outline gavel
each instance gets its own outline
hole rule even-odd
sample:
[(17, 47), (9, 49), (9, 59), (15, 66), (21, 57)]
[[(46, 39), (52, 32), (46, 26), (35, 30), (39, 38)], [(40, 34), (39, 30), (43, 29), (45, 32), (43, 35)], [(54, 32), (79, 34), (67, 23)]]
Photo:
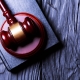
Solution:
[(37, 30), (37, 25), (36, 24), (31, 18), (27, 17), (25, 19), (23, 23), (18, 21), (11, 12), (8, 8), (4, 1), (5, 0), (0, 0), (0, 7), (3, 13), (3, 16), (5, 16), (8, 24), (9, 24), (8, 31), (3, 31), (2, 29), (1, 34), (1, 39), (3, 43), (4, 43), (7, 48), (11, 48), (12, 45), (17, 45), (15, 44), (19, 45), (23, 43), (25, 41), (29, 41), (29, 40), (34, 38), (38, 31)]

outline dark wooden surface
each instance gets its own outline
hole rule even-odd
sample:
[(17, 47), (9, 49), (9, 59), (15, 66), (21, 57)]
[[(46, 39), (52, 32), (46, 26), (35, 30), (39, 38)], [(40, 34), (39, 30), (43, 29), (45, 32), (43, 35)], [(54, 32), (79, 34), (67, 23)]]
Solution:
[(55, 52), (51, 51), (50, 50), (50, 55), (49, 55), (40, 61), (28, 67), (20, 72), (15, 74), (11, 73), (8, 71), (7, 70), (4, 65), (2, 61), (0, 59), (0, 80), (80, 80), (80, 4), (79, 0), (38, 0), (39, 3), (45, 13), (45, 14), (47, 17), (55, 32), (62, 43), (63, 44), (63, 48), (60, 49)]

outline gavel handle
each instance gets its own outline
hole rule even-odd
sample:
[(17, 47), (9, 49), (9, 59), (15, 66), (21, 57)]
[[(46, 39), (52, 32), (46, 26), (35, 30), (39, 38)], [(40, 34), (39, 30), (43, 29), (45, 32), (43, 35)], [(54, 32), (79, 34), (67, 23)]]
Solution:
[(0, 0), (0, 7), (3, 13), (3, 16), (7, 19), (7, 23), (10, 25), (11, 25), (17, 22), (16, 18), (15, 18), (9, 9), (4, 1), (5, 0)]

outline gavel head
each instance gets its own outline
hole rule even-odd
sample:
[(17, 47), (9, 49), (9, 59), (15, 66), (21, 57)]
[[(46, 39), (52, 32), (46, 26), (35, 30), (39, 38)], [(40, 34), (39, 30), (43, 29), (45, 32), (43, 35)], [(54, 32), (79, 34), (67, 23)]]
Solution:
[(23, 23), (19, 22), (17, 22), (13, 24), (9, 27), (8, 26), (8, 31), (1, 31), (1, 39), (3, 43), (4, 43), (7, 48), (12, 48), (10, 47), (17, 44), (18, 45), (19, 45), (23, 43), (24, 41), (28, 41), (27, 42), (34, 38), (36, 35), (37, 34), (39, 33), (36, 23), (30, 18), (28, 17), (26, 17)]

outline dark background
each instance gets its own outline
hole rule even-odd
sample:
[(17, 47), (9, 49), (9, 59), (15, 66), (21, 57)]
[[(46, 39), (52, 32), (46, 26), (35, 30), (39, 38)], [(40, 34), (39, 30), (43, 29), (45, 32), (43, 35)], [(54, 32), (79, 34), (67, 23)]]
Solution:
[(50, 50), (48, 56), (43, 57), (43, 59), (29, 66), (25, 69), (18, 73), (14, 74), (8, 71), (7, 70), (4, 65), (2, 61), (0, 59), (0, 80), (80, 80), (80, 4), (79, 0), (37, 0), (42, 8), (42, 9), (51, 25), (52, 25), (52, 27), (58, 38), (61, 42), (63, 44), (63, 48), (61, 45), (60, 49), (54, 52), (53, 49)]

